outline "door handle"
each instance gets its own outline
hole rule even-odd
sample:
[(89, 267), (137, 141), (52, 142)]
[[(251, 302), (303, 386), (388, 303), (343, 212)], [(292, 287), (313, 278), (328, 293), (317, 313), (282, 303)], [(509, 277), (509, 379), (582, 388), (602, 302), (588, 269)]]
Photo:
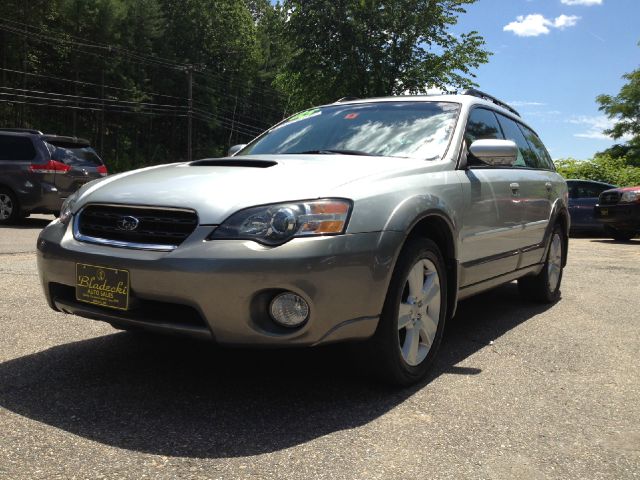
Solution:
[(513, 182), (514, 183), (510, 183), (510, 187), (513, 196), (518, 196), (519, 194), (519, 190), (520, 186), (519, 183)]
[(546, 187), (547, 191), (551, 191), (552, 187), (552, 183), (550, 182), (546, 182), (545, 185), (545, 189)]

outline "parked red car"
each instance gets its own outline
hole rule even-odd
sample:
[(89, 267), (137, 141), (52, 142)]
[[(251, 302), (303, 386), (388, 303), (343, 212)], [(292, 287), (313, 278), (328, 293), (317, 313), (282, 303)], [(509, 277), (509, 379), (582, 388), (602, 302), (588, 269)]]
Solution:
[(640, 185), (635, 187), (617, 188), (604, 191), (600, 194), (598, 203), (595, 207), (595, 216), (604, 226), (605, 232), (616, 240), (621, 241), (628, 241), (640, 233)]

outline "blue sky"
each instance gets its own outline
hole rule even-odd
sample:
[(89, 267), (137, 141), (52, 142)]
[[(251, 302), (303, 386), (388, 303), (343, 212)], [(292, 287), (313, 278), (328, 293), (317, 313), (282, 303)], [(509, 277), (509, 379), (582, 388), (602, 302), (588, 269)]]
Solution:
[(624, 82), (620, 76), (640, 67), (640, 0), (479, 0), (467, 8), (467, 13), (461, 16), (456, 32), (476, 30), (486, 39), (488, 50), (494, 52), (489, 63), (479, 68), (476, 81), (481, 89), (511, 103), (541, 136), (554, 159), (566, 157), (586, 159), (614, 143), (601, 133), (608, 122), (599, 110), (594, 98), (601, 93), (617, 94)]

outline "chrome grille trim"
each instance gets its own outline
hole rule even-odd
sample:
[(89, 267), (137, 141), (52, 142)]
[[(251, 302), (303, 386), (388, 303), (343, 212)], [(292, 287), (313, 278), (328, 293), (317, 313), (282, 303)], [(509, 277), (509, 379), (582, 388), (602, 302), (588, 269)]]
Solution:
[[(163, 207), (140, 205), (112, 204), (93, 203), (84, 206), (74, 214), (72, 224), (72, 230), (74, 238), (79, 241), (118, 248), (125, 248), (152, 251), (170, 252), (174, 250), (195, 231), (199, 224), (199, 220), (197, 214), (194, 210), (181, 208), (169, 207)], [(194, 215), (193, 229), (187, 234), (174, 244), (165, 244), (127, 241), (119, 239), (105, 238), (99, 236), (83, 234), (81, 231), (81, 222), (82, 214), (88, 207), (109, 207), (121, 209), (132, 209), (134, 212), (130, 215), (135, 215), (135, 210), (154, 210), (160, 212), (180, 212)], [(115, 215), (105, 213), (104, 218), (113, 218)], [(155, 232), (156, 236), (163, 236), (162, 233)], [(104, 228), (105, 232), (108, 232), (108, 228)]]

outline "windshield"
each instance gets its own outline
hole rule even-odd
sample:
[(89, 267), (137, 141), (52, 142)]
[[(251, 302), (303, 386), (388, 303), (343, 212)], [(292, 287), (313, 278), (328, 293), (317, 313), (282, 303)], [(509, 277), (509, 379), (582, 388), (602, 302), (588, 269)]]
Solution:
[(460, 108), (459, 104), (447, 102), (383, 102), (349, 105), (332, 105), (303, 111), (291, 117), (275, 127), (240, 151), (238, 155), (318, 153), (334, 153), (415, 158), (433, 160), (441, 158), (445, 152), (455, 126)]
[(103, 163), (94, 149), (88, 146), (73, 145), (69, 144), (65, 145), (56, 145), (49, 142), (49, 149), (51, 152), (51, 159), (73, 166), (82, 166), (97, 167), (103, 165)]

